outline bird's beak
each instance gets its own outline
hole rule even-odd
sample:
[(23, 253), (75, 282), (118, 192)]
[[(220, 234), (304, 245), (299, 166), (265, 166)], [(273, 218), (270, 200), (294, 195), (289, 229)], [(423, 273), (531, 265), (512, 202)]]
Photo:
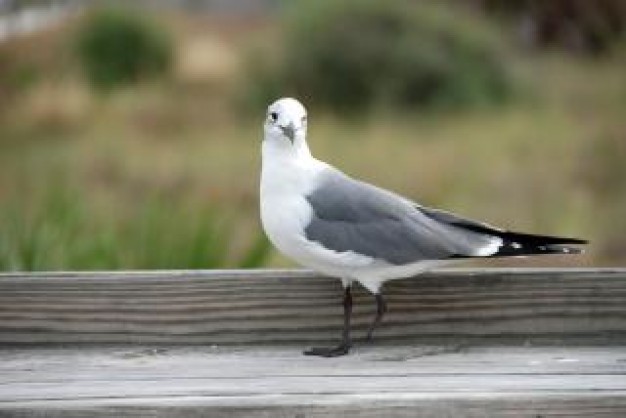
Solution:
[(288, 137), (293, 144), (295, 137), (296, 129), (292, 121), (291, 123), (290, 121), (289, 125), (280, 127), (284, 134), (284, 135)]

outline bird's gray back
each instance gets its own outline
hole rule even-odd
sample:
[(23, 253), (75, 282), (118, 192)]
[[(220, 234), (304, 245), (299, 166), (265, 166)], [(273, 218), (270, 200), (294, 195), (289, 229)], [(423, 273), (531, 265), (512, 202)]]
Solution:
[(312, 219), (305, 229), (307, 239), (320, 243), (325, 247), (338, 252), (352, 251), (397, 265), (406, 264), (424, 260), (436, 260), (472, 254), (476, 249), (489, 244), (491, 237), (462, 229), (439, 221), (430, 217), (420, 210), (418, 205), (400, 196), (366, 183), (355, 180), (335, 169), (330, 168), (321, 174), (316, 188), (306, 197), (313, 210)]

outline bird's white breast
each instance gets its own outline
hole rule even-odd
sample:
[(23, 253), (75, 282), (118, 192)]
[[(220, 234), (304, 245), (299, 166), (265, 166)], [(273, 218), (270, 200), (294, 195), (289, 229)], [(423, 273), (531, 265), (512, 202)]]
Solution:
[(313, 215), (313, 210), (306, 197), (317, 186), (321, 174), (328, 168), (327, 164), (312, 158), (296, 158), (284, 159), (277, 156), (264, 154), (264, 158), (261, 176), (260, 203), (262, 226), (273, 245), (281, 252), (304, 266), (335, 276), (351, 276), (351, 271), (372, 264), (372, 258), (348, 251), (340, 253), (327, 249), (318, 243), (307, 240), (305, 230)]
[(260, 198), (261, 219), (263, 227), (269, 239), (279, 250), (287, 255), (297, 259), (304, 240), (304, 230), (312, 217), (312, 210), (306, 199), (306, 195), (315, 186), (316, 170), (321, 169), (312, 164), (307, 164), (295, 159), (278, 159), (268, 162), (264, 156), (263, 166), (261, 175)]

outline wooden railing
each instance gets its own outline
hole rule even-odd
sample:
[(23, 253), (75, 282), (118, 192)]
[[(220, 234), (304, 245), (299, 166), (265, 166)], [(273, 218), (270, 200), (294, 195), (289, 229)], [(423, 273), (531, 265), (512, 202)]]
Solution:
[[(0, 343), (155, 343), (178, 344), (244, 344), (319, 341), (337, 337), (341, 324), (341, 287), (337, 280), (302, 271), (247, 270), (243, 271), (195, 271), (9, 274), (0, 276)], [(614, 269), (553, 270), (549, 269), (495, 269), (487, 270), (455, 269), (428, 273), (418, 278), (388, 282), (384, 289), (390, 310), (377, 334), (380, 339), (391, 340), (485, 339), (526, 340), (530, 339), (561, 340), (566, 338), (586, 342), (620, 343), (626, 341), (626, 270)], [(374, 306), (371, 295), (357, 287), (354, 298), (356, 335), (362, 333), (374, 314)]]
[(103, 416), (210, 416), (214, 417), (273, 416), (551, 416), (626, 416), (626, 269), (455, 269), (434, 271), (418, 278), (389, 282), (384, 289), (390, 309), (372, 344), (360, 340), (375, 311), (371, 296), (358, 286), (354, 295), (356, 344), (349, 356), (333, 359), (302, 356), (304, 346), (336, 342), (341, 328), (341, 289), (338, 281), (304, 271), (272, 270), (246, 271), (194, 271), (0, 274), (0, 416), (30, 417)]

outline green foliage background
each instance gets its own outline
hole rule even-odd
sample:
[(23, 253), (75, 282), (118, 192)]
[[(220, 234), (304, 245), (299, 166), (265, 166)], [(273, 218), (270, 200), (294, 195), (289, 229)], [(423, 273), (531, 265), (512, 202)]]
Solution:
[(511, 95), (514, 83), (504, 51), (504, 44), (499, 42), (498, 33), (485, 22), (467, 15), (461, 16), (454, 10), (433, 2), (382, 2), (371, 0), (351, 0), (342, 2), (328, 1), (296, 1), (289, 10), (284, 34), (285, 44), (279, 69), (267, 75), (265, 90), (276, 96), (280, 93), (271, 89), (290, 90), (296, 97), (306, 97), (310, 103), (346, 112), (357, 113), (379, 105), (403, 108), (453, 108), (500, 103)]
[[(270, 248), (258, 221), (258, 187), (262, 122), (268, 102), (282, 95), (297, 95), (310, 109), (310, 145), (315, 155), (354, 175), (422, 202), (515, 230), (583, 237), (592, 241), (586, 256), (501, 260), (508, 265), (622, 265), (626, 260), (626, 234), (621, 226), (626, 207), (626, 72), (626, 48), (621, 30), (615, 30), (602, 50), (571, 49), (566, 42), (529, 43), (518, 38), (518, 16), (526, 16), (525, 9), (505, 11), (486, 2), (380, 2), (350, 0), (346, 2), (308, 1), (270, 11), (255, 18), (139, 9), (87, 12), (37, 32), (0, 41), (0, 270), (48, 270), (154, 268), (221, 268), (290, 265)], [(549, 12), (550, 18), (562, 23), (567, 14)], [(107, 72), (90, 78), (89, 67)]]

